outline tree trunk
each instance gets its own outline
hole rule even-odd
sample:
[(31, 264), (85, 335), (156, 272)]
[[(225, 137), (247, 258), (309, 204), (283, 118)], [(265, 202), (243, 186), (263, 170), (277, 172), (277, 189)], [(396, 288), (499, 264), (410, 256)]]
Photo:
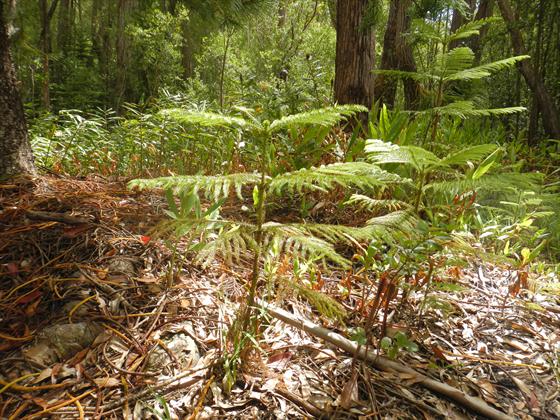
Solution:
[[(476, 56), (474, 61), (475, 65), (479, 65), (481, 61), (483, 41), (486, 34), (488, 30), (488, 25), (484, 25), (480, 30), (479, 35), (472, 38), (471, 44), (471, 48)], [(481, 0), (475, 16), (475, 20), (479, 20), (487, 18), (492, 16), (493, 12), (494, 4), (494, 0)]]
[(130, 6), (131, 0), (118, 0), (117, 7), (116, 47), (116, 67), (115, 90), (115, 109), (118, 111), (126, 98), (127, 82), (127, 74), (129, 58), (128, 51), (128, 39), (126, 33), (126, 29), (127, 15), (130, 10)]
[[(334, 92), (335, 100), (338, 104), (361, 104), (371, 109), (373, 98), (373, 90), (374, 86), (373, 73), (375, 62), (375, 39), (374, 32), (371, 27), (365, 27), (362, 22), (368, 7), (368, 0), (337, 0), (336, 27), (337, 31)], [(366, 117), (362, 117), (363, 123)]]
[[(526, 82), (533, 94), (542, 114), (543, 126), (548, 136), (555, 139), (560, 139), (560, 118), (552, 97), (546, 88), (541, 76), (536, 71), (531, 60), (524, 60), (519, 63), (518, 67)], [(508, 0), (497, 0), (502, 16), (508, 27), (514, 51), (516, 55), (522, 55), (526, 54), (526, 50), (522, 36), (517, 24), (512, 8)]]
[(190, 24), (191, 20), (187, 21), (186, 20), (181, 23), (182, 38), (181, 53), (181, 60), (183, 72), (183, 79), (186, 80), (190, 79), (194, 73), (194, 40), (192, 35), (191, 37), (191, 31)]
[(28, 141), (25, 117), (21, 98), (17, 88), (17, 80), (9, 49), (9, 38), (3, 15), (4, 0), (0, 0), (0, 117), (0, 177), (9, 176), (25, 173), (30, 174), (35, 174), (32, 151)]
[(57, 45), (58, 51), (62, 53), (64, 57), (67, 57), (68, 49), (71, 44), (71, 9), (70, 0), (60, 0), (60, 5), (58, 15), (57, 40)]
[[(390, 6), (388, 21), (383, 44), (383, 50), (381, 62), (381, 69), (388, 70), (399, 70), (413, 72), (417, 71), (412, 49), (403, 36), (410, 28), (410, 18), (408, 11), (411, 4), (411, 0), (392, 0)], [(394, 107), (395, 100), (398, 82), (395, 78), (378, 75), (375, 79), (375, 100), (379, 99), (390, 108)], [(408, 109), (414, 109), (417, 105), (419, 89), (417, 83), (411, 79), (404, 79), (405, 101), (405, 107)]]
[[(453, 9), (453, 14), (450, 29), (450, 33), (453, 33), (467, 22), (466, 17), (459, 9)], [(449, 50), (459, 47), (465, 40), (456, 40), (449, 43)], [(467, 4), (469, 5), (469, 11), (472, 16), (477, 3), (473, 0), (467, 0)]]

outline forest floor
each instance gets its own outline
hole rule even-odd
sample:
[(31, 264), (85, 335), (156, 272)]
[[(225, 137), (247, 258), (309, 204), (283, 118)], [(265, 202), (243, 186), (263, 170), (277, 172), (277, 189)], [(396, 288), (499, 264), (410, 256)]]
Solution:
[[(418, 376), (389, 369), (378, 369), (316, 336), (271, 317), (262, 322), (258, 351), (251, 352), (230, 394), (224, 394), (221, 382), (223, 375), (220, 350), (224, 332), (234, 319), (245, 292), (248, 267), (231, 267), (219, 262), (204, 270), (183, 258), (175, 258), (163, 241), (150, 238), (150, 229), (164, 218), (165, 201), (158, 193), (130, 192), (124, 184), (98, 178), (82, 179), (48, 176), (31, 181), (22, 180), (0, 186), (0, 418), (276, 418), (476, 418), (472, 411), (424, 387)], [(470, 259), (466, 268), (450, 267), (441, 275), (458, 286), (453, 291), (431, 291), (428, 298), (437, 305), (426, 306), (425, 292), (412, 294), (398, 310), (391, 305), (387, 335), (400, 331), (419, 346), (418, 352), (400, 351), (395, 359), (401, 364), (463, 393), (480, 399), (511, 418), (560, 418), (560, 285), (557, 278), (527, 276), (506, 268)], [(355, 280), (348, 295), (342, 296), (338, 284), (349, 279), (342, 273), (323, 276), (324, 289), (349, 309), (348, 327), (363, 316), (357, 308), (367, 286)], [(345, 336), (347, 327), (320, 317), (307, 302), (283, 292), (274, 304)]]

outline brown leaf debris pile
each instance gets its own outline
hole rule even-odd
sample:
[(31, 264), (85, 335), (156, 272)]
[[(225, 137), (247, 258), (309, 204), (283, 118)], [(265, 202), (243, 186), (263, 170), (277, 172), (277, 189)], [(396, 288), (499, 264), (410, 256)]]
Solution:
[[(0, 185), (0, 418), (193, 418), (469, 418), (473, 415), (416, 385), (404, 374), (380, 372), (314, 337), (274, 319), (262, 321), (260, 344), (229, 395), (223, 394), (221, 353), (227, 330), (245, 293), (246, 267), (226, 267), (218, 262), (206, 271), (192, 264), (188, 254), (175, 259), (162, 241), (151, 237), (150, 231), (163, 217), (164, 200), (156, 194), (131, 192), (122, 183), (100, 180), (45, 177)], [(387, 305), (386, 335), (402, 331), (419, 346), (418, 352), (399, 352), (398, 359), (420, 372), (479, 397), (505, 413), (522, 418), (557, 418), (560, 414), (560, 308), (551, 287), (558, 292), (557, 279), (538, 280), (506, 269), (471, 262), (470, 269), (451, 269), (442, 274), (462, 286), (461, 291), (438, 291), (411, 293), (403, 306)], [(342, 279), (324, 274), (320, 285), (350, 310), (349, 327), (364, 309), (365, 283), (349, 282), (343, 295), (339, 292)], [(346, 332), (346, 328), (321, 319), (307, 303), (287, 294), (281, 306), (297, 314)], [(370, 328), (378, 334), (383, 315), (379, 312)]]

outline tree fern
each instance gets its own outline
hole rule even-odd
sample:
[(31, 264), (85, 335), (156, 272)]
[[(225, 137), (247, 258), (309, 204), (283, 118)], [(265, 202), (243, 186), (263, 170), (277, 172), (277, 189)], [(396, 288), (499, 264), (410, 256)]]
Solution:
[(268, 221), (266, 214), (268, 197), (272, 195), (292, 194), (307, 191), (325, 192), (336, 187), (369, 191), (373, 188), (407, 181), (368, 162), (353, 162), (328, 165), (273, 175), (272, 167), (277, 168), (273, 146), (281, 132), (316, 126), (329, 127), (368, 109), (361, 106), (345, 105), (320, 109), (284, 117), (272, 122), (260, 121), (248, 110), (242, 110), (243, 118), (205, 112), (193, 112), (177, 109), (162, 111), (165, 116), (184, 124), (239, 130), (243, 135), (251, 137), (257, 150), (257, 172), (210, 176), (201, 175), (179, 176), (135, 180), (130, 183), (130, 187), (143, 188), (159, 188), (175, 194), (198, 194), (215, 201), (227, 199), (234, 190), (243, 201), (242, 187), (253, 186), (252, 203), (253, 217), (249, 218), (243, 216), (235, 220), (221, 219), (217, 210), (208, 215), (196, 210), (189, 212), (173, 211), (181, 214), (165, 224), (164, 231), (187, 236), (195, 242), (191, 249), (196, 250), (198, 262), (207, 266), (217, 256), (229, 263), (250, 255), (252, 260), (253, 268), (245, 309), (238, 318), (240, 332), (248, 326), (254, 300), (258, 290), (261, 257), (271, 248), (278, 249), (285, 253), (327, 261), (346, 268), (351, 263), (336, 251), (335, 245), (340, 243), (353, 244), (370, 241), (374, 237), (393, 237), (412, 227), (410, 213), (400, 212), (371, 220), (363, 227), (306, 223), (280, 223)]

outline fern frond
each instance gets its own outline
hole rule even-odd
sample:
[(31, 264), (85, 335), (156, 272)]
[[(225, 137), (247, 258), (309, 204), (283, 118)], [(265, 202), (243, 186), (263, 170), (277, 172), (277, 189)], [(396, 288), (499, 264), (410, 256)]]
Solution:
[(426, 168), (439, 165), (440, 159), (432, 153), (420, 147), (412, 146), (401, 146), (376, 139), (368, 139), (366, 142), (365, 151), (370, 161), (377, 164), (402, 163), (411, 165), (417, 169), (422, 170)]
[(493, 73), (499, 71), (512, 67), (517, 63), (531, 57), (527, 55), (520, 55), (496, 61), (475, 67), (456, 72), (445, 77), (444, 81), (466, 81), (479, 79), (487, 77)]
[(314, 258), (322, 260), (328, 260), (340, 266), (345, 268), (350, 266), (350, 262), (338, 253), (337, 253), (332, 244), (325, 240), (309, 234), (305, 229), (301, 229), (301, 225), (293, 225), (268, 222), (263, 227), (265, 246), (276, 246), (284, 252), (298, 254), (306, 258)]
[(318, 126), (331, 127), (342, 121), (358, 113), (370, 111), (366, 107), (359, 105), (341, 105), (331, 107), (323, 108), (287, 116), (274, 121), (270, 125), (270, 130), (274, 132), (296, 128), (300, 128), (311, 125)]
[(441, 107), (435, 107), (430, 110), (419, 112), (422, 113), (429, 113), (436, 112), (442, 115), (464, 119), (471, 117), (482, 117), (489, 116), (508, 115), (526, 111), (526, 108), (522, 107), (497, 108), (495, 109), (477, 109), (472, 101), (456, 101)]
[(240, 118), (228, 116), (216, 113), (194, 111), (190, 111), (179, 108), (173, 108), (171, 109), (166, 109), (159, 112), (161, 114), (183, 124), (197, 125), (205, 127), (235, 127), (244, 128), (251, 124), (247, 120)]
[(440, 80), (440, 76), (430, 73), (413, 72), (397, 70), (381, 69), (377, 69), (372, 72), (379, 75), (384, 75), (390, 77), (405, 79), (411, 79), (420, 82), (436, 81)]
[(478, 19), (467, 23), (461, 26), (452, 34), (447, 38), (447, 41), (450, 42), (467, 38), (474, 35), (478, 35), (482, 27), (486, 25), (500, 20), (499, 18), (493, 17), (482, 19)]
[(451, 50), (446, 53), (444, 57), (444, 70), (446, 77), (443, 77), (445, 81), (451, 75), (469, 68), (473, 64), (475, 56), (474, 52), (468, 47), (459, 47)]
[(463, 165), (469, 162), (473, 162), (478, 161), (484, 158), (488, 155), (494, 152), (498, 147), (492, 144), (485, 144), (481, 145), (478, 145), (466, 148), (454, 153), (452, 153), (441, 159), (440, 164), (445, 166), (458, 165)]
[(316, 168), (311, 168), (285, 173), (274, 178), (270, 181), (269, 188), (269, 192), (275, 194), (281, 194), (286, 191), (297, 192), (302, 192), (303, 190), (320, 191), (325, 192), (335, 186), (350, 187), (354, 187), (363, 189), (393, 183), (401, 182), (403, 180), (399, 176), (385, 171), (374, 165), (363, 162), (350, 162), (346, 163), (337, 163)]
[(441, 181), (432, 183), (425, 186), (424, 190), (431, 190), (436, 193), (443, 193), (453, 195), (471, 190), (503, 191), (512, 188), (522, 190), (536, 189), (538, 185), (542, 182), (542, 175), (533, 173), (503, 173), (499, 174), (490, 174), (475, 180), (469, 179), (461, 179)]
[(295, 282), (288, 281), (288, 286), (305, 299), (314, 307), (315, 307), (320, 314), (331, 319), (342, 321), (346, 318), (347, 313), (343, 305), (331, 297), (323, 293), (311, 289)]
[(223, 258), (229, 265), (234, 261), (239, 261), (245, 254), (248, 250), (255, 249), (254, 233), (257, 227), (249, 224), (240, 224), (229, 221), (225, 221), (221, 229), (212, 235), (204, 244), (198, 252), (195, 261), (205, 267), (206, 267), (219, 256)]
[(136, 179), (129, 182), (128, 187), (142, 189), (154, 189), (158, 188), (165, 189), (171, 189), (174, 193), (187, 192), (196, 192), (203, 191), (205, 196), (214, 200), (218, 200), (229, 196), (232, 186), (240, 198), (242, 186), (257, 184), (260, 180), (260, 174), (256, 173), (233, 173), (235, 174), (216, 176), (181, 176), (163, 177), (151, 179)]
[(394, 211), (408, 209), (411, 207), (408, 203), (399, 200), (391, 199), (374, 199), (364, 195), (358, 194), (354, 194), (344, 203), (347, 205), (357, 206), (357, 207), (371, 211), (377, 211), (381, 210)]
[(372, 218), (367, 221), (367, 226), (371, 229), (370, 231), (373, 236), (382, 238), (386, 240), (398, 240), (398, 234), (403, 233), (407, 235), (411, 235), (414, 234), (417, 221), (415, 214), (409, 211), (395, 211), (382, 216)]

